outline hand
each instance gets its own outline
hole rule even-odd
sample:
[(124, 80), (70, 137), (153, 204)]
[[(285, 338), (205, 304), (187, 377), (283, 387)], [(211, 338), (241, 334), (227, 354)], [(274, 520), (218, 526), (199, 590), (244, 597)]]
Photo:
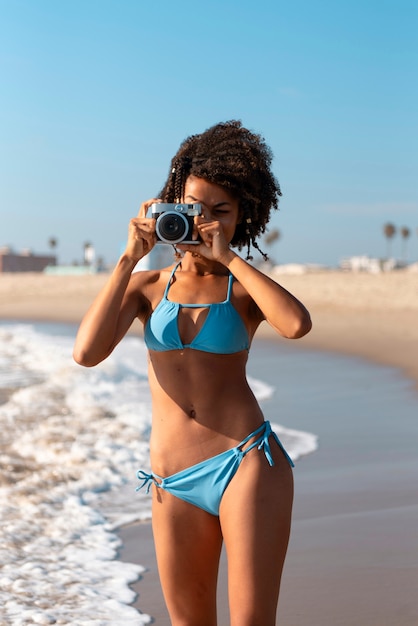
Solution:
[(200, 244), (178, 244), (177, 246), (180, 250), (198, 254), (206, 259), (223, 263), (223, 259), (227, 257), (230, 252), (229, 243), (226, 238), (220, 221), (213, 221), (202, 216), (196, 216), (195, 221), (194, 237), (202, 239)]
[(129, 258), (138, 261), (151, 251), (156, 242), (155, 227), (155, 219), (146, 217), (149, 207), (154, 203), (161, 200), (153, 198), (142, 203), (137, 217), (130, 220), (128, 235), (128, 241), (125, 253)]

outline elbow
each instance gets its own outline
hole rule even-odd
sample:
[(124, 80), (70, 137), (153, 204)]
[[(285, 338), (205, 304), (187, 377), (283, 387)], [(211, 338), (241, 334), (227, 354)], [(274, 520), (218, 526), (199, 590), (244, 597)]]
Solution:
[(89, 351), (85, 350), (75, 347), (73, 351), (73, 358), (76, 363), (84, 367), (94, 367), (104, 359), (94, 358), (94, 355), (90, 354)]
[(83, 353), (79, 351), (74, 350), (73, 355), (73, 359), (78, 365), (86, 367), (92, 367), (96, 364)]
[(288, 328), (286, 333), (284, 334), (285, 338), (292, 339), (298, 339), (303, 337), (310, 332), (312, 328), (312, 324), (311, 317), (307, 311), (301, 318), (295, 319), (293, 325), (289, 328)]
[(306, 313), (300, 321), (296, 324), (292, 335), (290, 338), (295, 339), (301, 338), (308, 334), (312, 328), (312, 321), (309, 313)]
[(312, 322), (311, 317), (309, 314), (307, 318), (300, 326), (298, 334), (295, 337), (295, 339), (299, 339), (303, 337), (309, 333), (312, 329)]

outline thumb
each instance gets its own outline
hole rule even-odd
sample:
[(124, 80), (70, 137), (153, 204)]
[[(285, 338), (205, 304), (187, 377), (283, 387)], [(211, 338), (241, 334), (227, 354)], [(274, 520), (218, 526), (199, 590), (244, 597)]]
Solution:
[(150, 206), (155, 203), (161, 202), (161, 199), (157, 198), (153, 198), (146, 201), (141, 204), (140, 209), (138, 215), (139, 218), (145, 218), (147, 217), (147, 213)]

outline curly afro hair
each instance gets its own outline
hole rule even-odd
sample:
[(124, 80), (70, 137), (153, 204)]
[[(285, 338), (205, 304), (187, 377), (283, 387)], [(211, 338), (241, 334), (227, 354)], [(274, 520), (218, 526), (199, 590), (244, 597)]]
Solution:
[(243, 246), (247, 246), (247, 259), (251, 259), (250, 252), (251, 244), (260, 251), (263, 257), (268, 258), (259, 248), (255, 240), (257, 236), (265, 232), (272, 208), (277, 209), (281, 192), (279, 184), (271, 171), (272, 153), (262, 137), (244, 128), (240, 121), (233, 120), (215, 125), (200, 134), (193, 135), (184, 140), (171, 162), (170, 174), (159, 196), (165, 202), (180, 202), (183, 195), (185, 182), (190, 175), (202, 178), (225, 188), (239, 200), (241, 219), (237, 225), (231, 245), (236, 246), (241, 250)]

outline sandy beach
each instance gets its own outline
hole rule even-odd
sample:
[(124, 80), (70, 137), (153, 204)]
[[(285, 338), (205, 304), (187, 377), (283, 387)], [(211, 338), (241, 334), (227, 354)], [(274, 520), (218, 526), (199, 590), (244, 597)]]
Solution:
[[(398, 367), (418, 383), (418, 361), (416, 350), (418, 343), (418, 272), (398, 271), (381, 274), (353, 273), (334, 271), (320, 271), (296, 275), (275, 273), (274, 278), (303, 301), (311, 313), (314, 325), (311, 333), (297, 343), (300, 347), (334, 351), (360, 356), (382, 364)], [(41, 320), (78, 323), (95, 296), (107, 280), (107, 273), (78, 276), (57, 276), (34, 273), (20, 274), (0, 274), (0, 318), (16, 320)], [(265, 323), (259, 330), (260, 335), (276, 336)], [(138, 323), (131, 331), (141, 333)]]
[[(327, 438), (331, 437), (330, 424), (310, 423), (308, 418), (290, 426), (315, 432), (323, 443), (320, 451), (301, 460), (295, 468), (296, 490), (293, 530), (283, 581), (278, 623), (284, 626), (411, 626), (418, 624), (416, 594), (418, 575), (416, 477), (418, 473), (418, 461), (412, 445), (418, 434), (417, 420), (406, 419), (400, 424), (393, 415), (394, 424), (404, 434), (393, 442), (390, 423), (380, 430), (374, 442), (377, 452), (365, 457), (356, 444), (361, 430), (366, 428), (361, 415), (353, 415), (349, 430), (340, 424), (332, 425), (333, 444), (327, 448)], [(413, 383), (411, 390), (418, 387), (418, 274), (406, 271), (377, 274), (319, 271), (298, 275), (276, 274), (275, 279), (306, 303), (313, 319), (313, 331), (299, 342), (291, 342), (295, 349), (336, 353), (361, 358), (368, 362), (396, 368)], [(61, 277), (38, 274), (0, 274), (0, 319), (50, 321), (78, 323), (94, 297), (108, 278), (106, 274)], [(144, 523), (123, 528), (120, 533), (124, 543), (121, 558), (147, 566), (147, 571), (135, 587), (140, 599), (138, 606), (152, 615), (157, 626), (170, 625), (161, 596), (152, 544), (151, 525)], [(220, 626), (228, 625), (225, 572), (224, 564), (221, 570), (219, 600)], [(259, 333), (266, 355), (284, 340), (270, 341), (276, 336), (265, 323)], [(345, 438), (336, 463), (334, 442)], [(132, 331), (140, 333), (139, 323)]]

